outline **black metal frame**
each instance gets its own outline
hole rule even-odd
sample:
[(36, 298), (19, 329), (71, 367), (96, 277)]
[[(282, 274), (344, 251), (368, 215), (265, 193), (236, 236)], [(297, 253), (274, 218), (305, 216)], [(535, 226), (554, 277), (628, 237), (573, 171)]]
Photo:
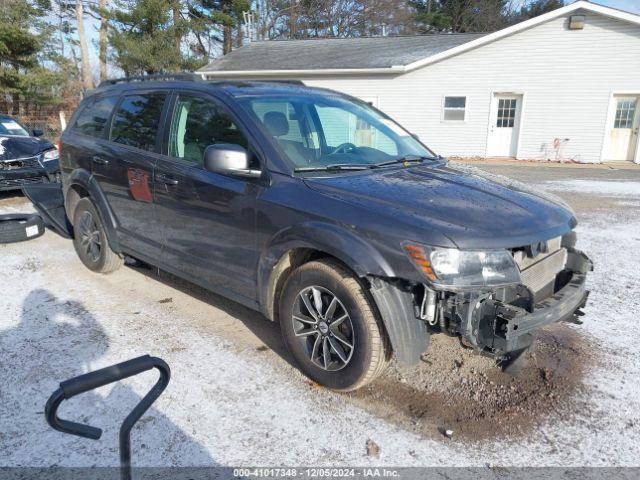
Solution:
[(45, 407), (45, 414), (48, 424), (54, 429), (62, 432), (96, 440), (102, 436), (102, 429), (62, 419), (57, 416), (57, 411), (63, 400), (69, 399), (74, 396), (155, 368), (159, 370), (161, 376), (156, 383), (129, 414), (122, 423), (119, 435), (121, 474), (123, 480), (131, 480), (131, 454), (130, 433), (134, 425), (167, 387), (170, 379), (170, 369), (166, 362), (159, 358), (146, 355), (70, 379), (60, 383), (60, 387), (50, 397)]
[(97, 88), (99, 88), (110, 85), (114, 85), (118, 83), (134, 82), (139, 81), (202, 81), (203, 79), (201, 75), (192, 73), (169, 73), (167, 74), (155, 74), (107, 79), (100, 83)]
[[(201, 82), (206, 81), (202, 74), (190, 73), (168, 73), (166, 74), (155, 74), (136, 76), (107, 79), (101, 82), (96, 88), (97, 89), (122, 83), (140, 82), (149, 81), (186, 81)], [(257, 79), (257, 81), (265, 81), (271, 83), (279, 83), (299, 85), (305, 85), (303, 81), (298, 79), (270, 79), (266, 80), (262, 79)], [(230, 81), (228, 78), (226, 79), (220, 79), (220, 81)]]

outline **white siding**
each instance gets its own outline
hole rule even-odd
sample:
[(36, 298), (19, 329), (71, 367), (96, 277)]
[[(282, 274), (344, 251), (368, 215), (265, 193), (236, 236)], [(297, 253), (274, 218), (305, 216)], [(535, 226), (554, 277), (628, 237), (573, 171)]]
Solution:
[[(527, 30), (414, 71), (394, 77), (385, 76), (301, 77), (307, 84), (335, 89), (359, 97), (377, 97), (380, 109), (396, 119), (440, 154), (452, 156), (485, 156), (491, 92), (512, 92), (525, 94), (517, 157), (525, 159), (555, 158), (554, 138), (570, 139), (562, 149), (562, 156), (585, 162), (600, 162), (611, 93), (619, 91), (640, 93), (640, 27), (587, 12), (585, 30), (570, 31), (566, 28), (567, 18), (558, 18)], [(442, 104), (444, 95), (467, 96), (466, 122), (442, 122)]]

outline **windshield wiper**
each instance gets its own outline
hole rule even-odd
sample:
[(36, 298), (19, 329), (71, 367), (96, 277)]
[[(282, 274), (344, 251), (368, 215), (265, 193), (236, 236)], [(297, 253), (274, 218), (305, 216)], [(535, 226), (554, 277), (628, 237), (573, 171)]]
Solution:
[(435, 157), (414, 155), (405, 155), (405, 156), (395, 159), (378, 163), (374, 163), (370, 164), (366, 163), (362, 164), (349, 163), (335, 164), (320, 166), (298, 167), (294, 169), (294, 172), (337, 171), (354, 171), (379, 168), (396, 164), (413, 163), (421, 163), (426, 160), (439, 160)]
[(352, 171), (365, 170), (371, 168), (375, 168), (376, 164), (350, 164), (346, 163), (344, 164), (332, 164), (328, 165), (320, 166), (298, 167), (294, 169), (294, 172), (299, 172), (332, 171)]
[(374, 168), (387, 166), (402, 163), (421, 163), (426, 160), (437, 160), (436, 157), (423, 156), (415, 155), (405, 155), (405, 156), (392, 160), (374, 164)]

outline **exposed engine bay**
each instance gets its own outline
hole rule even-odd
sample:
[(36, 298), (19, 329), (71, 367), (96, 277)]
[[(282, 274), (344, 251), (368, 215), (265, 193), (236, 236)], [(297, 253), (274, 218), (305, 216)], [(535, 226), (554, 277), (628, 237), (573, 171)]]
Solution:
[(425, 284), (416, 286), (414, 290), (416, 316), (428, 324), (429, 332), (459, 336), (463, 345), (496, 359), (505, 370), (511, 368), (516, 360), (527, 350), (534, 340), (535, 331), (542, 326), (561, 321), (581, 323), (577, 318), (583, 315), (580, 309), (585, 305), (589, 293), (585, 288), (586, 273), (593, 269), (592, 263), (585, 254), (574, 248), (576, 237), (573, 231), (563, 236), (511, 250), (515, 261), (520, 271), (521, 284), (493, 289), (465, 291), (455, 291), (436, 290)]

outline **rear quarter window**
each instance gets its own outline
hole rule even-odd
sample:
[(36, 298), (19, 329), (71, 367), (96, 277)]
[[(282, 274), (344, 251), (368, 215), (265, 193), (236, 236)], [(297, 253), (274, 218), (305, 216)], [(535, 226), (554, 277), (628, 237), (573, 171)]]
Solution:
[(107, 128), (107, 124), (113, 109), (119, 98), (114, 96), (98, 99), (93, 102), (89, 102), (80, 112), (77, 118), (71, 128), (73, 131), (94, 137), (101, 137)]
[(117, 143), (149, 151), (154, 151), (163, 107), (166, 97), (165, 93), (152, 93), (154, 94), (131, 95), (125, 96), (115, 112), (110, 135), (110, 140)]

